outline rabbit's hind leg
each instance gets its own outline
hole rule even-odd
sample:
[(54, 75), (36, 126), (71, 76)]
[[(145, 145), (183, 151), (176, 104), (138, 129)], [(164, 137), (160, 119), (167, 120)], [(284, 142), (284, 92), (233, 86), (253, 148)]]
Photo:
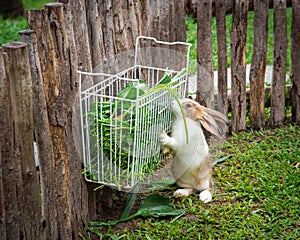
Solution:
[(193, 190), (192, 188), (185, 188), (181, 189), (177, 189), (174, 193), (175, 194), (173, 194), (175, 198), (186, 197), (192, 194)]
[(212, 197), (214, 189), (213, 184), (214, 186), (213, 181), (211, 175), (211, 174), (208, 176), (202, 181), (200, 186), (198, 187), (201, 189), (205, 189), (199, 193), (199, 199), (205, 203), (211, 202), (212, 201)]

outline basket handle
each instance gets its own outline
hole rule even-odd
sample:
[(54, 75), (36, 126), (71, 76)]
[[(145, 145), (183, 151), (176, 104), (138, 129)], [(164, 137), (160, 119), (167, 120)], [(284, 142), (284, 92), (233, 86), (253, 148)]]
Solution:
[(138, 61), (138, 51), (140, 47), (140, 40), (143, 39), (151, 40), (156, 43), (168, 45), (183, 45), (188, 47), (187, 50), (187, 58), (186, 67), (188, 70), (189, 57), (190, 49), (192, 45), (192, 44), (184, 42), (177, 41), (175, 42), (170, 42), (157, 40), (156, 38), (147, 36), (139, 36), (136, 38), (135, 53), (135, 60), (134, 64), (137, 65)]

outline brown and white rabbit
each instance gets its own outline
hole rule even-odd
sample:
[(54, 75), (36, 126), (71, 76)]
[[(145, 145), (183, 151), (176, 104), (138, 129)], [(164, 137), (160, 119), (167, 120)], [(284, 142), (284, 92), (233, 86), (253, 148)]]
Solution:
[(186, 131), (184, 123), (184, 120), (178, 104), (175, 100), (172, 105), (172, 111), (175, 117), (170, 138), (164, 131), (159, 138), (164, 149), (167, 148), (173, 152), (172, 168), (171, 166), (173, 176), (176, 180), (177, 185), (182, 188), (176, 190), (174, 193), (174, 197), (179, 197), (188, 196), (195, 190), (200, 192), (199, 199), (206, 203), (212, 201), (213, 190), (212, 169), (212, 164), (209, 153), (209, 148), (203, 132), (202, 127), (217, 136), (221, 136), (218, 126), (215, 120), (222, 122), (228, 122), (227, 117), (221, 113), (203, 106), (191, 99), (182, 99), (180, 102), (186, 119), (188, 134), (188, 142), (186, 138)]

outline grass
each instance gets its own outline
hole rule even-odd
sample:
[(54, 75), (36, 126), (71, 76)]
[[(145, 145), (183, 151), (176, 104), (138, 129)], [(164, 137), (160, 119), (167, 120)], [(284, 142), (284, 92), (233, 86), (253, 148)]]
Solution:
[[(197, 67), (197, 57), (196, 53), (197, 39), (197, 25), (193, 17), (188, 16), (186, 19), (186, 23), (188, 31), (186, 35), (187, 39), (187, 42), (191, 43), (193, 46), (191, 50), (190, 59), (191, 59), (189, 71), (191, 73), (196, 73)], [(251, 63), (252, 55), (252, 51), (254, 39), (253, 27), (254, 21), (254, 12), (252, 11), (248, 13), (247, 45), (246, 56), (246, 63), (249, 64)], [(268, 36), (267, 65), (273, 65), (273, 9), (269, 9), (269, 16), (268, 27), (269, 31)], [(288, 40), (287, 63), (287, 71), (289, 71), (290, 65), (290, 35), (291, 31), (292, 9), (288, 7), (287, 12), (287, 34)], [(216, 24), (216, 20), (213, 16), (212, 27), (213, 51), (213, 65), (214, 69), (217, 69), (217, 47)], [(228, 68), (230, 65), (230, 32), (232, 20), (232, 15), (226, 15), (227, 42), (227, 46)]]
[(235, 154), (231, 158), (215, 166), (214, 173), (214, 178), (216, 189), (213, 202), (205, 205), (198, 200), (198, 195), (180, 199), (174, 199), (171, 195), (175, 188), (159, 192), (170, 197), (173, 207), (188, 209), (186, 215), (171, 223), (171, 219), (143, 218), (137, 219), (131, 223), (129, 228), (93, 229), (98, 232), (98, 237), (93, 237), (86, 235), (86, 239), (100, 239), (105, 236), (111, 239), (177, 239), (180, 235), (180, 239), (300, 239), (300, 210), (299, 206), (300, 200), (300, 180), (299, 176), (300, 168), (300, 127), (289, 125), (282, 128), (245, 132), (233, 135), (223, 147), (223, 155)]
[[(0, 46), (5, 43), (12, 42), (20, 41), (20, 39), (18, 33), (20, 31), (28, 28), (27, 22), (25, 18), (26, 17), (19, 17), (15, 19), (8, 19), (4, 20), (0, 15)], [(31, 9), (37, 9), (44, 8), (44, 4), (45, 4), (52, 1), (50, 0), (23, 0), (24, 9), (26, 10)]]

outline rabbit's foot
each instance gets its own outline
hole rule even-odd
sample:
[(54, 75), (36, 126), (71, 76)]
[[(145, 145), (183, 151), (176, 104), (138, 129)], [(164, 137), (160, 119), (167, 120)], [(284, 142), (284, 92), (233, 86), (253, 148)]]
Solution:
[(212, 200), (212, 195), (210, 191), (206, 190), (202, 191), (199, 195), (199, 199), (205, 203), (211, 202)]
[(183, 189), (178, 189), (173, 193), (175, 194), (173, 194), (175, 198), (184, 197), (189, 196), (193, 191), (193, 189), (187, 188)]

